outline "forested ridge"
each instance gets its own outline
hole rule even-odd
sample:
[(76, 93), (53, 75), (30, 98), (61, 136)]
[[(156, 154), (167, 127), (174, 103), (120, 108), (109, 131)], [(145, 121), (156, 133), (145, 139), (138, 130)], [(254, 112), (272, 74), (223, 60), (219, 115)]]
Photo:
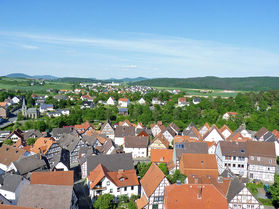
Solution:
[(161, 87), (187, 88), (206, 89), (237, 90), (250, 91), (273, 90), (279, 89), (279, 77), (242, 77), (244, 78), (238, 77), (231, 78), (209, 77), (197, 77), (195, 78), (159, 78), (140, 81), (131, 83), (134, 85), (141, 85)]

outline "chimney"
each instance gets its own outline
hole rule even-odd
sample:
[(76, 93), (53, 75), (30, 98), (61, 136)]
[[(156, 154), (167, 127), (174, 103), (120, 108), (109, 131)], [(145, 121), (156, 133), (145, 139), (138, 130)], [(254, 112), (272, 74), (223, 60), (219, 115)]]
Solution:
[(197, 199), (202, 199), (202, 188), (203, 187), (199, 186), (198, 187)]
[(218, 176), (217, 181), (219, 183), (223, 183), (223, 177), (222, 176)]

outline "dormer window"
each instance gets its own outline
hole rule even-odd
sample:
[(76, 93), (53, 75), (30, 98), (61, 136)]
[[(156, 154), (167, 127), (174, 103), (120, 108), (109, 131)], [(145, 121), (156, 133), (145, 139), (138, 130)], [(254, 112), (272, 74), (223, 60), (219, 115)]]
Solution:
[(123, 182), (124, 180), (123, 176), (121, 179), (120, 177), (120, 181)]
[(254, 156), (250, 156), (250, 159), (253, 160), (254, 160)]
[(106, 185), (109, 186), (110, 185), (110, 181), (107, 181)]
[(257, 157), (257, 161), (260, 161), (262, 159), (259, 157)]

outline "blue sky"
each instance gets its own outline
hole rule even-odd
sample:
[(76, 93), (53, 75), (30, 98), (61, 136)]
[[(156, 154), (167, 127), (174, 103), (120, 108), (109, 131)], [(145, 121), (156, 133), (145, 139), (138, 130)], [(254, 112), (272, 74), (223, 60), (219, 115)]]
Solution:
[(186, 77), (209, 76), (229, 77), (260, 76), (279, 76), (279, 0), (238, 0), (230, 1), (218, 0), (173, 1), (139, 0), (98, 1), (54, 0), (43, 1), (27, 0), (0, 0), (0, 75), (17, 72), (35, 75), (49, 74), (57, 76), (72, 76), (102, 78), (117, 78), (142, 76), (151, 78), (160, 77)]

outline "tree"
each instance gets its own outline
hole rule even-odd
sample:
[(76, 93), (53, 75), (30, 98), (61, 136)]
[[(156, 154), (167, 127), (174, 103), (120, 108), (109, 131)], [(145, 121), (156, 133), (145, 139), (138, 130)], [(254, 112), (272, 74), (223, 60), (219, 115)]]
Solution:
[(165, 164), (166, 163), (160, 163), (158, 167), (159, 167), (166, 176), (168, 175), (168, 169)]
[(28, 138), (27, 140), (27, 144), (30, 145), (32, 145), (36, 142), (37, 138)]
[(272, 202), (275, 207), (278, 207), (279, 205), (279, 175), (275, 174), (274, 179), (274, 183), (271, 187), (270, 185), (269, 191), (272, 197), (271, 200), (272, 198)]
[(181, 173), (180, 174), (180, 170), (177, 170), (173, 173), (175, 174), (170, 174), (167, 176), (168, 180), (172, 183), (171, 184), (177, 183), (175, 182), (180, 181), (182, 183), (185, 181), (186, 175), (185, 175)]
[(114, 196), (110, 194), (103, 194), (105, 195), (100, 195), (97, 199), (95, 203), (94, 201), (93, 207), (96, 209), (111, 209), (115, 208), (115, 204), (113, 202)]
[(7, 140), (4, 140), (3, 144), (10, 145), (14, 144), (12, 143), (14, 142), (10, 139), (5, 139)]
[(153, 163), (149, 162), (151, 163), (147, 163), (141, 162), (143, 163), (138, 163), (137, 166), (138, 175), (139, 175), (141, 179), (145, 174), (151, 165)]

